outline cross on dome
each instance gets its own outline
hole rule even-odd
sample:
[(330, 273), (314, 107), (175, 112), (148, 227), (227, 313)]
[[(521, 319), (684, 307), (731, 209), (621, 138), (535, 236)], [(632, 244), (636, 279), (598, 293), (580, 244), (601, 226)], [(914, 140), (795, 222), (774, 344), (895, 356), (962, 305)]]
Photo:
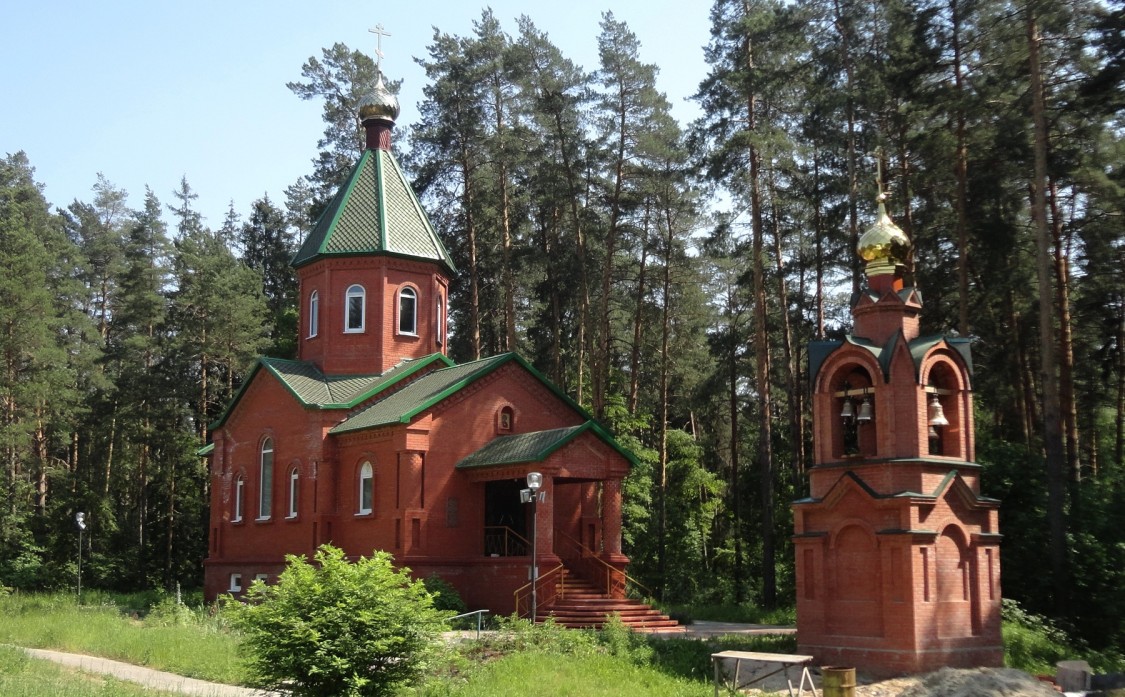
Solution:
[(381, 61), (384, 55), (381, 49), (381, 41), (384, 36), (391, 36), (391, 34), (385, 30), (384, 26), (380, 23), (367, 31), (374, 34), (377, 36), (377, 45), (375, 53), (376, 59), (376, 67), (381, 71)]

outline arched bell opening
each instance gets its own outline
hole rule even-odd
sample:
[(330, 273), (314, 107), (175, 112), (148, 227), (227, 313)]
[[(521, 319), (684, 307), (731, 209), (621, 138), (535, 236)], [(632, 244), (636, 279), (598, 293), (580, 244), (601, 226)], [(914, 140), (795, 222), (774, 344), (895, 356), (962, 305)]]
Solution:
[(928, 453), (931, 455), (963, 459), (967, 456), (964, 425), (967, 417), (965, 399), (965, 390), (956, 366), (944, 359), (934, 362), (929, 370), (924, 390), (926, 401), (926, 420)]
[(830, 393), (832, 397), (830, 418), (832, 423), (833, 458), (838, 459), (857, 457), (875, 457), (877, 448), (875, 401), (875, 388), (871, 373), (862, 364), (843, 365), (830, 380)]

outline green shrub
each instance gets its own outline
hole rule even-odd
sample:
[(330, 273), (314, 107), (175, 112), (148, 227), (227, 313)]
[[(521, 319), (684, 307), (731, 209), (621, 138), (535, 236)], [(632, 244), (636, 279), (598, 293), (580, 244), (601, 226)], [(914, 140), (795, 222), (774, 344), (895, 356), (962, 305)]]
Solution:
[(625, 658), (637, 665), (649, 665), (652, 661), (654, 652), (648, 635), (634, 632), (621, 620), (620, 615), (616, 614), (611, 615), (608, 622), (599, 630), (598, 635), (601, 642), (612, 656)]
[(433, 608), (443, 611), (448, 611), (453, 615), (465, 613), (469, 610), (455, 587), (440, 576), (434, 574), (423, 580), (425, 588), (433, 598)]
[(391, 555), (381, 552), (349, 564), (341, 550), (325, 544), (316, 553), (313, 564), (301, 557), (287, 556), (288, 565), (272, 586), (256, 580), (247, 590), (247, 605), (229, 604), (234, 625), (245, 633), (250, 665), (259, 685), (290, 690), (293, 695), (308, 697), (386, 695), (416, 679), (438, 648), (437, 638), (447, 614), (434, 609), (432, 599), (421, 582), (413, 581), (407, 571), (394, 568)]
[(595, 632), (584, 630), (570, 630), (557, 625), (550, 616), (544, 622), (535, 623), (513, 616), (495, 618), (497, 631), (476, 642), (473, 650), (483, 655), (490, 655), (526, 652), (556, 655), (591, 655), (597, 652), (599, 643)]

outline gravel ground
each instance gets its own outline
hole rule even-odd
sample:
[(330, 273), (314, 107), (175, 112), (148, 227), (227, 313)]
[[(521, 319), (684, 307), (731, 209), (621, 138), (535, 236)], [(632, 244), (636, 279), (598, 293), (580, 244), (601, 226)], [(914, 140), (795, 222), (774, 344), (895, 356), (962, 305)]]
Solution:
[[(954, 669), (944, 668), (936, 672), (921, 676), (903, 677), (879, 681), (866, 679), (862, 676), (857, 676), (856, 697), (1058, 697), (1059, 693), (1050, 686), (1021, 671), (1001, 668)], [(754, 696), (765, 696), (788, 695), (784, 677), (779, 675), (770, 678), (759, 688), (744, 690), (743, 694)], [(814, 677), (819, 695), (821, 688), (820, 675), (815, 673)]]

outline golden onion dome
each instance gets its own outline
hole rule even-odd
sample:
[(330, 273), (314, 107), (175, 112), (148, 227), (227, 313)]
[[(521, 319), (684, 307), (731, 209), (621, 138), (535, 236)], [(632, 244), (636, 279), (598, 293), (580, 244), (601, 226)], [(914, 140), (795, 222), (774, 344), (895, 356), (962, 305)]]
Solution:
[(379, 119), (394, 122), (400, 112), (400, 106), (397, 97), (384, 85), (381, 70), (378, 75), (377, 83), (371, 92), (364, 96), (359, 105), (359, 114), (361, 122), (373, 119)]
[(911, 244), (909, 238), (890, 218), (886, 211), (884, 200), (886, 194), (880, 194), (878, 200), (878, 220), (860, 236), (857, 246), (857, 252), (862, 259), (867, 262), (867, 275), (875, 275), (894, 272), (895, 267), (905, 263)]

